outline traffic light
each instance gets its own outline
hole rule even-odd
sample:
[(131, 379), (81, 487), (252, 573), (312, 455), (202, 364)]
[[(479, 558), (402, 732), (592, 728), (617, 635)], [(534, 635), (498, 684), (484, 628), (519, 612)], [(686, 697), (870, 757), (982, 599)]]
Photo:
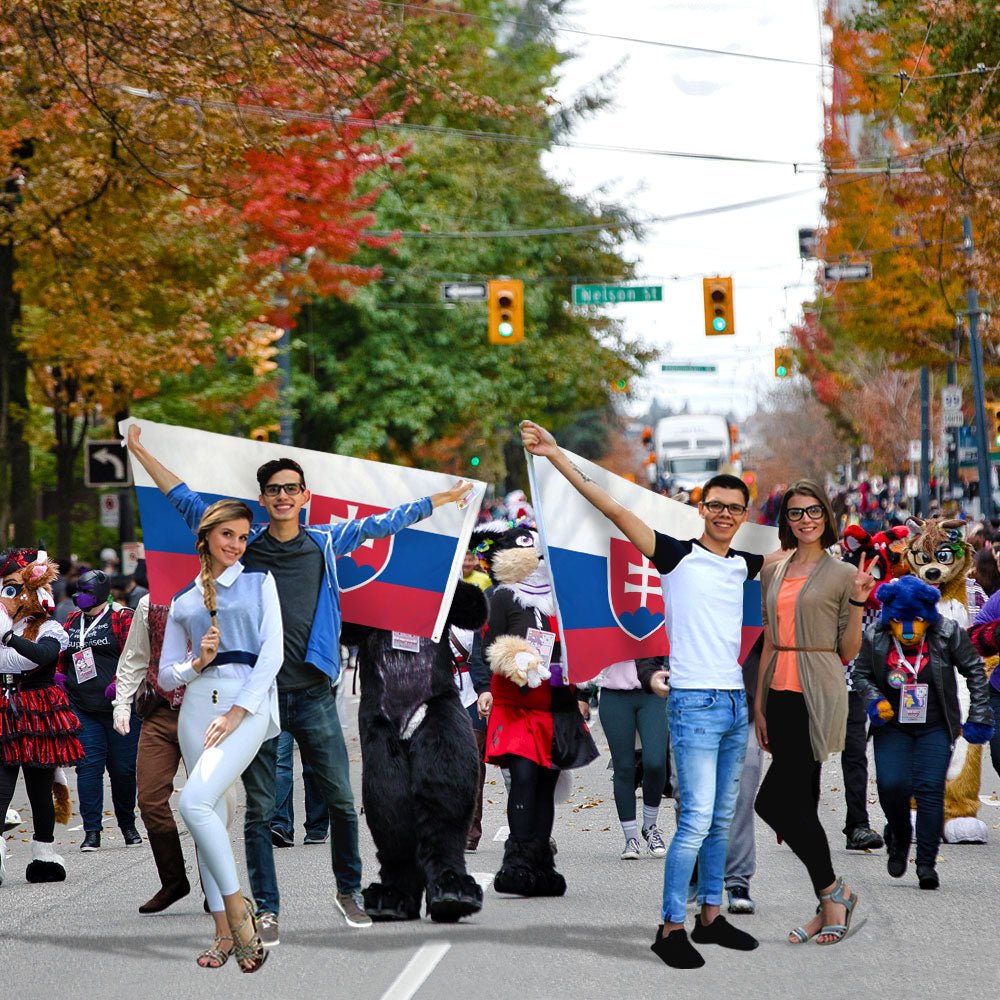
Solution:
[(612, 392), (624, 394), (628, 394), (630, 389), (629, 380), (627, 377), (621, 377), (612, 381), (610, 387)]
[(489, 342), (493, 344), (509, 344), (521, 342), (524, 338), (524, 303), (523, 282), (518, 279), (489, 280), (488, 285)]
[(786, 378), (791, 375), (793, 358), (793, 350), (788, 347), (778, 347), (774, 349), (774, 373), (777, 378)]
[(477, 455), (470, 456), (469, 465), (474, 468), (478, 468), (481, 462), (481, 458)]
[(987, 424), (986, 431), (987, 440), (991, 450), (995, 450), (1000, 449), (1000, 402), (992, 401), (985, 401), (984, 406), (986, 414), (986, 420)]
[(703, 288), (705, 323), (705, 332), (707, 336), (722, 335), (730, 335), (735, 333), (733, 306), (732, 277), (703, 278)]

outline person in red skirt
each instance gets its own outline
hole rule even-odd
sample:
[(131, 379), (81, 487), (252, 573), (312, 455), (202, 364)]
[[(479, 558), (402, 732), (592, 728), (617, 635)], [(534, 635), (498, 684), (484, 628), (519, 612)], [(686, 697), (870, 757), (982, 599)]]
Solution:
[[(58, 804), (61, 823), (69, 820), (69, 796), (65, 781), (57, 782), (57, 769), (77, 764), (85, 755), (76, 734), (81, 728), (64, 692), (54, 681), (58, 656), (66, 644), (66, 631), (50, 616), (55, 607), (51, 587), (59, 572), (42, 549), (21, 549), (0, 553), (0, 779), (0, 813), (5, 813), (12, 799), (19, 771), (23, 777), (33, 817), (32, 859), (25, 872), (28, 882), (62, 882), (66, 875), (63, 860), (54, 850), (54, 827)], [(5, 877), (4, 848), (0, 843), (0, 884)]]
[(502, 865), (494, 880), (495, 891), (525, 896), (562, 896), (567, 888), (564, 877), (556, 871), (550, 839), (554, 820), (554, 793), (559, 771), (585, 766), (599, 754), (580, 712), (573, 686), (568, 683), (561, 660), (551, 583), (535, 544), (536, 534), (527, 523), (500, 522), (484, 525), (473, 533), (473, 546), (494, 583), (483, 651), (492, 671), (491, 688), (479, 697), (479, 712), (489, 718), (486, 742), (486, 762), (509, 769), (511, 780), (507, 807), (509, 831)]

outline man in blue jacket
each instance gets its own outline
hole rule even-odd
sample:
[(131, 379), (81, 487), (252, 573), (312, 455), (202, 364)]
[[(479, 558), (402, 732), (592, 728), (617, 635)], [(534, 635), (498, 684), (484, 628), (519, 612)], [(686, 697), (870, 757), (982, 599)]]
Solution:
[[(284, 660), (277, 679), (282, 730), (292, 733), (304, 758), (311, 766), (330, 812), (332, 865), (337, 885), (336, 904), (349, 926), (361, 928), (372, 924), (361, 903), (361, 861), (358, 846), (358, 823), (349, 776), (349, 762), (331, 683), (339, 677), (341, 612), (336, 560), (370, 539), (385, 538), (430, 515), (434, 508), (459, 499), (471, 486), (463, 480), (453, 488), (366, 518), (328, 525), (306, 526), (300, 522), (300, 512), (310, 498), (301, 466), (289, 457), (266, 462), (257, 472), (261, 503), (268, 516), (268, 524), (253, 526), (243, 561), (248, 568), (270, 570), (276, 581), (284, 628)], [(245, 840), (248, 873), (257, 906), (259, 930), (265, 946), (279, 944), (278, 914), (280, 902), (269, 826), (275, 809), (277, 737), (266, 742), (242, 776), (246, 795)], [(128, 434), (128, 448), (194, 531), (208, 504), (142, 446), (139, 426), (131, 425)]]

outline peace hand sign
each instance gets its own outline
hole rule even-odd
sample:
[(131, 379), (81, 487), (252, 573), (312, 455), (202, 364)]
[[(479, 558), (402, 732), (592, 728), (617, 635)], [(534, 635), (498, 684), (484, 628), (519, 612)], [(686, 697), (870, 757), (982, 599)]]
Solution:
[(863, 556), (860, 560), (858, 570), (852, 585), (851, 599), (858, 602), (867, 602), (878, 581), (868, 572), (876, 561), (877, 556), (873, 556), (866, 567)]

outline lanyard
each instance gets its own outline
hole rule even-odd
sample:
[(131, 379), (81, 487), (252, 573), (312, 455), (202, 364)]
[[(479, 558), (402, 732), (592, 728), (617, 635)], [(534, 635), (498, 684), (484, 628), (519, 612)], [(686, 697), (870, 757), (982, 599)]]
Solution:
[(915, 682), (922, 667), (922, 659), (926, 643), (926, 637), (922, 640), (919, 648), (917, 652), (915, 665), (910, 663), (897, 638), (892, 635), (892, 639), (901, 665), (907, 672), (911, 674), (914, 682)]
[(88, 634), (92, 633), (94, 629), (102, 620), (108, 610), (107, 604), (102, 611), (92, 622), (89, 628), (85, 628), (85, 622), (86, 616), (84, 612), (81, 612), (80, 621), (80, 649), (84, 648)]

